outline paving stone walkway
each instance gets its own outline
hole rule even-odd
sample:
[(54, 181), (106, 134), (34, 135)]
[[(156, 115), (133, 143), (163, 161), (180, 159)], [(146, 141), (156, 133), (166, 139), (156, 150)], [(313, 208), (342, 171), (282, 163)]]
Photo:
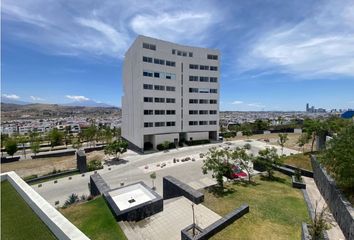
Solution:
[[(315, 209), (317, 203), (317, 214), (321, 211), (323, 207), (327, 207), (327, 205), (324, 199), (320, 193), (315, 182), (313, 178), (303, 177), (306, 184), (306, 190), (308, 194), (313, 207)], [(328, 214), (326, 214), (326, 217), (331, 226), (331, 228), (330, 229), (326, 231), (330, 240), (344, 240), (346, 239), (343, 234), (341, 230), (333, 216), (328, 209)]]
[[(164, 202), (164, 210), (161, 212), (138, 222), (133, 222), (121, 221), (119, 224), (126, 235), (128, 239), (159, 240), (163, 239), (174, 240), (180, 240), (181, 236), (181, 230), (189, 225), (193, 223), (192, 216), (192, 202), (183, 197), (179, 197), (165, 201)], [(207, 208), (203, 204), (194, 205), (197, 226), (204, 228), (221, 218), (218, 214)]]

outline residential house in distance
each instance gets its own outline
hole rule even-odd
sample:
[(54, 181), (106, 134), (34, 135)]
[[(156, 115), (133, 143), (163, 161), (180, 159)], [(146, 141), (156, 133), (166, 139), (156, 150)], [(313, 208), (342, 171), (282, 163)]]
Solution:
[(219, 128), (219, 106), (220, 54), (219, 50), (185, 46), (144, 36), (139, 36), (126, 53), (123, 68), (123, 89), (124, 93), (122, 99), (122, 137), (128, 141), (131, 146), (143, 151), (146, 146), (151, 145), (155, 148), (159, 144), (165, 141), (177, 143), (181, 140), (201, 140), (208, 139), (217, 140)]

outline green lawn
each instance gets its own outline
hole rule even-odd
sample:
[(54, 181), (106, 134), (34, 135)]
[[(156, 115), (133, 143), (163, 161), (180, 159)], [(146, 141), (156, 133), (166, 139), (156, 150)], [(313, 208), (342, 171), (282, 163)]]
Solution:
[(102, 196), (95, 199), (85, 203), (71, 206), (65, 209), (61, 209), (62, 214), (67, 218), (84, 233), (91, 239), (100, 240), (108, 240), (112, 239), (119, 240), (127, 239), (115, 219)]
[(2, 181), (1, 184), (1, 239), (12, 240), (47, 240), (56, 239), (49, 229), (25, 202), (8, 181)]
[(299, 168), (301, 168), (312, 171), (311, 160), (310, 161), (310, 156), (309, 154), (305, 154), (302, 153), (298, 154), (290, 155), (284, 158), (284, 163), (287, 164), (295, 166)]
[(220, 239), (258, 239), (256, 240), (265, 239), (279, 240), (282, 239), (301, 239), (301, 223), (309, 221), (306, 203), (300, 190), (291, 187), (291, 181), (289, 177), (280, 173), (275, 173), (279, 181), (271, 181), (261, 180), (259, 176), (253, 178), (256, 184), (252, 185), (238, 183), (234, 184), (231, 183), (227, 185), (228, 193), (218, 197), (205, 189), (205, 200), (204, 205), (223, 216), (234, 209), (239, 207), (244, 203), (248, 204), (250, 208), (250, 212), (211, 238), (215, 240)]

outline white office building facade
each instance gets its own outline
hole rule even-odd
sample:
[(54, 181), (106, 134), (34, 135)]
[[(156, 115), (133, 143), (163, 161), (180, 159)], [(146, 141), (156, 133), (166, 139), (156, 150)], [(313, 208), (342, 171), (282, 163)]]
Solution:
[(220, 54), (218, 50), (185, 46), (143, 36), (139, 36), (126, 53), (123, 68), (122, 126), (122, 137), (130, 143), (130, 145), (142, 151), (149, 146), (155, 148), (158, 144), (168, 141), (176, 144), (182, 140), (188, 141), (209, 139), (217, 141), (219, 126), (219, 97), (220, 75)]

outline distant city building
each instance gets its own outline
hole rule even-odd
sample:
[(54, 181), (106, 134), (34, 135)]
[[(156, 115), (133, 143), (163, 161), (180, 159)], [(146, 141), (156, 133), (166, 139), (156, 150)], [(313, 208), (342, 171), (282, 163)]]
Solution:
[(132, 145), (141, 150), (150, 146), (156, 147), (160, 143), (167, 141), (177, 144), (180, 140), (191, 140), (212, 139), (217, 140), (219, 127), (219, 97), (220, 65), (219, 61), (220, 55), (218, 50), (185, 46), (143, 36), (139, 36), (126, 53), (123, 68), (124, 93), (122, 99), (122, 137)]
[(326, 111), (325, 109), (321, 108), (316, 109), (314, 106), (309, 107), (309, 103), (307, 103), (306, 106), (306, 112), (311, 113), (325, 113)]

